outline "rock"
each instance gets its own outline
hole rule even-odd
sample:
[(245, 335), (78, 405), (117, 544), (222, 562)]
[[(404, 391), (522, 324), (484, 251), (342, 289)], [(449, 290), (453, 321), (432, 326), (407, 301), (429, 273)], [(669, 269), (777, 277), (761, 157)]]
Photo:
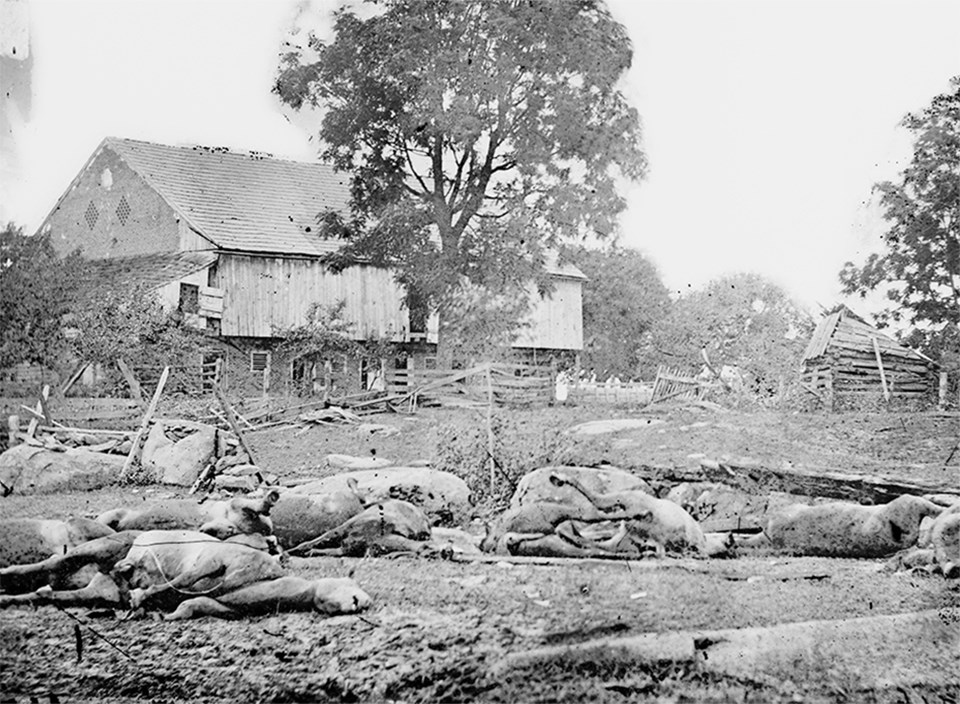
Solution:
[(222, 472), (231, 467), (238, 465), (249, 464), (249, 458), (246, 453), (241, 452), (241, 453), (226, 455), (219, 458), (215, 465), (216, 472)]
[(326, 466), (355, 470), (369, 470), (393, 466), (393, 462), (389, 460), (375, 457), (357, 457), (348, 455), (336, 454), (329, 454), (324, 459)]
[(108, 486), (117, 480), (125, 462), (125, 456), (92, 452), (82, 449), (70, 449), (63, 452), (55, 452), (42, 448), (22, 444), (13, 447), (0, 455), (0, 481), (15, 494), (39, 494), (66, 491), (86, 491)]
[(432, 528), (430, 544), (437, 550), (447, 549), (457, 554), (480, 554), (479, 544), (482, 536), (474, 536), (459, 528)]
[(317, 494), (349, 490), (348, 480), (352, 479), (356, 481), (360, 492), (368, 502), (390, 499), (404, 500), (422, 509), (427, 515), (431, 523), (460, 524), (467, 520), (471, 513), (470, 491), (464, 480), (452, 474), (424, 467), (391, 467), (383, 469), (373, 469), (348, 472), (319, 480), (291, 489), (292, 493)]
[(146, 468), (148, 468), (154, 456), (159, 452), (170, 447), (175, 443), (166, 436), (166, 429), (163, 423), (159, 422), (155, 422), (151, 428), (144, 443), (141, 454), (141, 464)]
[(644, 418), (632, 418), (630, 419), (617, 419), (592, 421), (583, 423), (573, 426), (565, 431), (565, 434), (572, 435), (592, 435), (615, 432), (623, 430), (645, 428), (664, 423), (664, 420)]
[(594, 468), (554, 466), (537, 469), (527, 474), (520, 479), (511, 502), (511, 508), (531, 503), (544, 502), (589, 506), (589, 501), (578, 491), (569, 485), (557, 486), (550, 481), (551, 474), (558, 472), (577, 479), (588, 489), (594, 492), (603, 493), (637, 490), (653, 495), (653, 491), (649, 484), (641, 478), (617, 468)]
[(251, 464), (238, 464), (227, 468), (223, 473), (232, 476), (245, 476), (254, 475), (262, 471), (258, 466)]
[(215, 451), (216, 429), (208, 425), (173, 444), (163, 433), (162, 424), (156, 423), (150, 433), (141, 459), (143, 467), (162, 483), (183, 486), (192, 486), (196, 481), (201, 471), (212, 461)]
[(214, 480), (214, 487), (219, 490), (248, 493), (256, 490), (256, 483), (254, 479), (248, 476), (217, 475)]

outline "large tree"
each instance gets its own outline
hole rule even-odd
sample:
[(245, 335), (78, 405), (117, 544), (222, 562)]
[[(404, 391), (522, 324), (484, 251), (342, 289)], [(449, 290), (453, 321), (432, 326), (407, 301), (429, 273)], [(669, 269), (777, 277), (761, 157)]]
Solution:
[(668, 292), (655, 265), (639, 251), (615, 246), (608, 248), (576, 248), (570, 255), (589, 280), (583, 284), (583, 312), (584, 346), (582, 362), (585, 369), (594, 370), (602, 379), (614, 374), (624, 379), (639, 375), (649, 375), (651, 369), (640, 366), (639, 353), (645, 334), (669, 312), (670, 302)]
[(361, 260), (392, 268), (411, 299), (439, 313), (441, 355), (465, 286), (482, 286), (496, 296), (521, 297), (531, 281), (549, 290), (544, 270), (547, 249), (584, 236), (608, 237), (626, 204), (617, 186), (641, 178), (645, 170), (638, 116), (617, 86), (632, 61), (632, 47), (626, 32), (600, 0), (541, 0), (492, 2), (441, 0), (379, 0), (364, 6), (363, 17), (348, 7), (334, 13), (335, 39), (325, 44), (312, 35), (308, 45), (283, 56), (275, 91), (291, 107), (316, 106), (324, 112), (320, 136), (323, 157), (353, 176), (350, 214), (322, 213), (322, 235), (344, 237), (348, 242), (330, 262), (339, 268)]
[(880, 323), (903, 322), (945, 339), (957, 339), (956, 331), (960, 320), (960, 77), (954, 77), (946, 93), (937, 96), (920, 112), (907, 115), (901, 124), (914, 134), (913, 157), (897, 181), (886, 181), (875, 185), (888, 227), (883, 237), (884, 252), (871, 254), (861, 267), (848, 261), (839, 275), (846, 293), (863, 295), (882, 288), (891, 304), (876, 317)]

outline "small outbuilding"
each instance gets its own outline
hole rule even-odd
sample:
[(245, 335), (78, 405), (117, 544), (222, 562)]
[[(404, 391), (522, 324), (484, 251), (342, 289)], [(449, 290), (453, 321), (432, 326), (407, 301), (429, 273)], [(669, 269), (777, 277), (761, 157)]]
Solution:
[(845, 306), (840, 306), (825, 315), (817, 327), (805, 351), (802, 362), (801, 386), (813, 397), (814, 405), (832, 410), (868, 410), (881, 408), (922, 409), (936, 403), (938, 383), (937, 364), (920, 352), (910, 348), (868, 323)]

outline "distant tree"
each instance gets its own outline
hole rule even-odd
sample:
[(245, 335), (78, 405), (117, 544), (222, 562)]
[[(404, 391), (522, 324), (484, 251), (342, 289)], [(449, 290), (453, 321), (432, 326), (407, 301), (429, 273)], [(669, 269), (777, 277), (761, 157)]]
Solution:
[(335, 39), (327, 45), (312, 36), (308, 46), (283, 56), (274, 91), (295, 110), (307, 105), (322, 106), (322, 156), (353, 176), (351, 214), (321, 213), (321, 234), (346, 238), (347, 243), (329, 262), (337, 269), (362, 260), (391, 268), (410, 298), (439, 314), (439, 353), (442, 359), (452, 356), (452, 320), (464, 301), (460, 291), (473, 285), (518, 300), (532, 280), (544, 291), (550, 287), (544, 269), (546, 249), (588, 234), (606, 238), (616, 229), (618, 215), (626, 206), (617, 184), (642, 177), (646, 164), (640, 145), (639, 117), (617, 86), (632, 60), (632, 48), (625, 30), (599, 0), (532, 0), (528, 2), (451, 2), (447, 0), (379, 0), (364, 6), (363, 18), (347, 7), (335, 12)]
[(56, 368), (69, 347), (63, 333), (63, 320), (73, 302), (79, 278), (80, 260), (74, 255), (62, 261), (54, 252), (49, 235), (25, 236), (22, 228), (10, 223), (0, 233), (0, 367), (10, 366), (23, 362), (40, 364), (48, 368)]
[(754, 392), (767, 396), (778, 393), (782, 383), (796, 375), (807, 340), (813, 328), (813, 322), (808, 314), (794, 304), (782, 288), (756, 274), (738, 274), (720, 278), (708, 284), (704, 289), (692, 292), (674, 302), (670, 314), (656, 325), (647, 339), (642, 355), (648, 364), (663, 363), (697, 369), (702, 365), (701, 349), (705, 349), (712, 364), (718, 370), (723, 365), (738, 366)]
[(604, 378), (610, 375), (616, 375), (624, 379), (639, 375), (649, 375), (650, 368), (641, 368), (639, 354), (645, 334), (668, 313), (670, 306), (668, 292), (655, 265), (641, 253), (635, 250), (615, 246), (604, 249), (575, 248), (569, 256), (589, 279), (583, 286), (583, 310), (584, 344), (582, 363), (585, 369), (593, 370)]
[(888, 227), (883, 237), (884, 253), (872, 253), (861, 267), (847, 261), (840, 274), (844, 292), (863, 296), (882, 287), (890, 303), (888, 307), (876, 316), (878, 323), (904, 322), (915, 327), (914, 343), (923, 343), (926, 336), (933, 336), (940, 341), (930, 343), (939, 348), (944, 342), (955, 345), (960, 317), (960, 79), (959, 75), (950, 81), (950, 90), (933, 98), (929, 106), (917, 113), (907, 115), (901, 124), (914, 134), (913, 158), (896, 182), (885, 181), (875, 185)]

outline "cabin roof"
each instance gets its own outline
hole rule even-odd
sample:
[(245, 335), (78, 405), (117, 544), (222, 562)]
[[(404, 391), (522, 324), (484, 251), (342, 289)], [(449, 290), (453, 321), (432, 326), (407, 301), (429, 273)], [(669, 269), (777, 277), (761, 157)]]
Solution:
[(903, 345), (892, 337), (882, 332), (846, 307), (842, 305), (823, 317), (814, 332), (803, 355), (804, 362), (823, 356), (831, 349), (843, 349), (867, 352), (874, 354), (873, 340), (876, 339), (878, 347), (881, 353), (929, 362), (930, 358), (917, 351)]

